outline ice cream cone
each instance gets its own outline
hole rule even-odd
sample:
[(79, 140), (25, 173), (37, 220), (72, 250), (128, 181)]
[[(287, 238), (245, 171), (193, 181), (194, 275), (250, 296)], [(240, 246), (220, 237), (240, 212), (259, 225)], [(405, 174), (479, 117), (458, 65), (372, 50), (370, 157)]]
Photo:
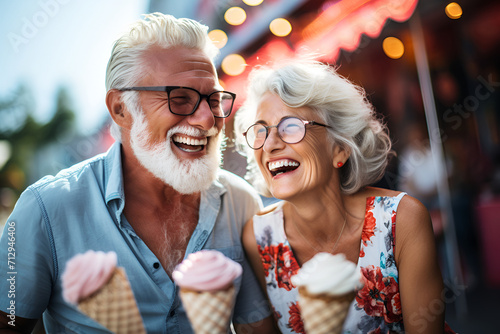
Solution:
[(341, 333), (345, 319), (349, 311), (349, 307), (355, 296), (355, 292), (350, 292), (346, 294), (338, 296), (324, 294), (314, 295), (309, 293), (305, 287), (301, 286), (299, 289), (299, 306), (306, 333), (311, 334), (336, 334)]
[(124, 269), (116, 267), (108, 282), (99, 290), (78, 303), (78, 308), (84, 313), (114, 333), (119, 334), (145, 334), (146, 332), (129, 282)]
[(196, 334), (218, 334), (227, 333), (229, 326), (231, 314), (235, 299), (235, 289), (232, 284), (230, 287), (224, 290), (212, 291), (196, 291), (184, 288), (181, 288), (180, 295), (184, 308), (191, 323), (193, 329)]

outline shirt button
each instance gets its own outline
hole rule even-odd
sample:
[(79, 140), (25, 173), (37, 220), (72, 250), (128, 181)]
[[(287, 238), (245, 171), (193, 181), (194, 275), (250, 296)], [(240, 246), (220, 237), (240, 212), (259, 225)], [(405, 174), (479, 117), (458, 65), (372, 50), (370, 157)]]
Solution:
[(154, 268), (157, 269), (160, 267), (160, 266), (159, 262), (155, 262), (153, 265)]

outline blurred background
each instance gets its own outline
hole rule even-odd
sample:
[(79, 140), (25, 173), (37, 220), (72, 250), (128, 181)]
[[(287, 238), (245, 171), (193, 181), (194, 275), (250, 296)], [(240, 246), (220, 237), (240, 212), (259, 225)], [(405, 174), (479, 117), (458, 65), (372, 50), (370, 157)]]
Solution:
[[(105, 105), (105, 69), (112, 45), (123, 30), (144, 13), (156, 11), (195, 19), (209, 26), (211, 37), (222, 52), (217, 62), (220, 79), (226, 90), (237, 92), (237, 105), (244, 101), (247, 75), (255, 65), (271, 64), (284, 58), (314, 57), (338, 67), (340, 73), (365, 88), (369, 99), (388, 124), (397, 154), (378, 186), (405, 191), (422, 201), (431, 213), (446, 286), (443, 296), (446, 302), (448, 323), (459, 333), (496, 332), (493, 321), (500, 293), (500, 243), (495, 239), (500, 233), (500, 27), (500, 2), (492, 0), (466, 0), (455, 2), (436, 0), (143, 0), (132, 1), (28, 0), (1, 2), (0, 45), (0, 225), (5, 223), (20, 193), (30, 184), (42, 177), (106, 150), (113, 142), (108, 130), (110, 120)], [(237, 154), (231, 144), (233, 127), (231, 118), (226, 123), (226, 134), (230, 140), (224, 156), (224, 168), (242, 176), (246, 173), (245, 159)]]

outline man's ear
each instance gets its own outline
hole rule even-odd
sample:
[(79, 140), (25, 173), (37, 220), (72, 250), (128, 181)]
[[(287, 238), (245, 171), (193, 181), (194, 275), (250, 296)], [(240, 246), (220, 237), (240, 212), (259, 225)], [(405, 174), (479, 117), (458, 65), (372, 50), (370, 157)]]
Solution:
[(106, 104), (109, 112), (113, 120), (116, 124), (122, 128), (130, 130), (133, 122), (132, 116), (125, 106), (125, 105), (121, 98), (121, 91), (116, 89), (112, 89), (107, 92), (106, 99)]

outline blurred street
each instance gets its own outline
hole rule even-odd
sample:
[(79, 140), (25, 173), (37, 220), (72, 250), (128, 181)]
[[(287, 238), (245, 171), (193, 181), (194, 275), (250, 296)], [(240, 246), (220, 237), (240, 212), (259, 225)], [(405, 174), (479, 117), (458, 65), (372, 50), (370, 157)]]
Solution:
[(498, 305), (496, 304), (500, 297), (500, 287), (491, 288), (481, 283), (478, 286), (468, 289), (466, 293), (467, 297), (467, 314), (457, 314), (454, 304), (447, 304), (446, 319), (451, 328), (458, 333), (463, 334), (490, 333), (499, 333), (495, 319), (498, 314)]

